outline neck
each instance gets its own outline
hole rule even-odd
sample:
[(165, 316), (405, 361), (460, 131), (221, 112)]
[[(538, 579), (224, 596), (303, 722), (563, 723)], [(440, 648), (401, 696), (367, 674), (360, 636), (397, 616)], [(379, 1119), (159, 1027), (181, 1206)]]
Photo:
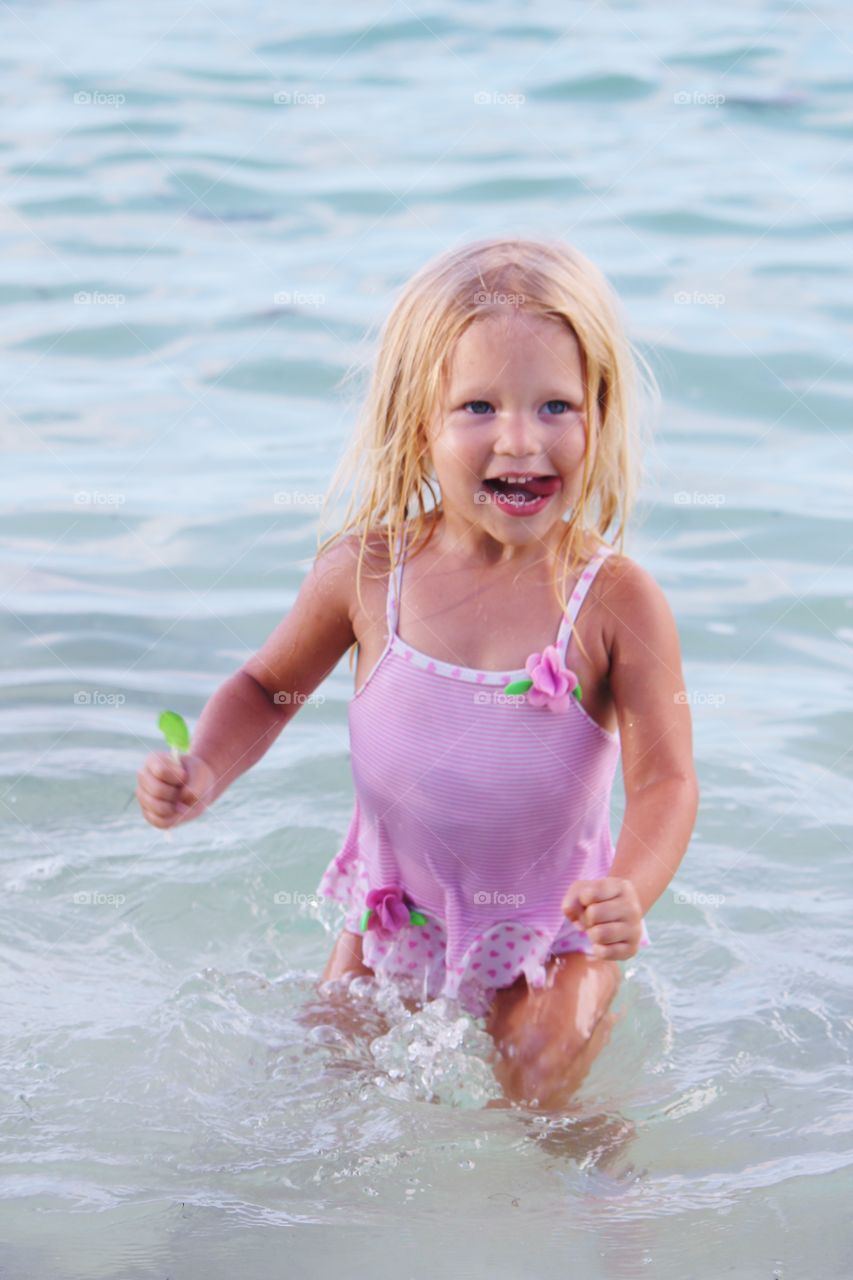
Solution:
[[(546, 545), (538, 538), (529, 543), (521, 544), (502, 543), (487, 532), (471, 525), (449, 523), (444, 513), (438, 510), (430, 513), (430, 522), (434, 527), (433, 542), (444, 555), (474, 563), (485, 572), (496, 571), (505, 568), (514, 572), (533, 570), (539, 567), (551, 565), (563, 526), (551, 528), (549, 541)], [(600, 540), (592, 533), (588, 531), (582, 540), (583, 558), (587, 559), (593, 555)]]

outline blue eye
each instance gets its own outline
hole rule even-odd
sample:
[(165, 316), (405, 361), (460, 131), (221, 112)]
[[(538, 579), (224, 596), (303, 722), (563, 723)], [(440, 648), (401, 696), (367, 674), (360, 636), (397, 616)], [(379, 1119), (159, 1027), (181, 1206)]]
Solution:
[[(546, 402), (545, 408), (549, 412), (559, 413), (568, 412), (575, 412), (575, 408), (569, 401), (562, 399), (555, 399)], [(480, 412), (477, 406), (483, 407), (486, 413), (492, 410), (490, 402), (483, 400), (474, 400), (465, 403), (462, 407), (467, 410), (471, 408), (475, 416), (485, 416), (483, 412)], [(552, 409), (555, 406), (564, 406), (564, 409)]]

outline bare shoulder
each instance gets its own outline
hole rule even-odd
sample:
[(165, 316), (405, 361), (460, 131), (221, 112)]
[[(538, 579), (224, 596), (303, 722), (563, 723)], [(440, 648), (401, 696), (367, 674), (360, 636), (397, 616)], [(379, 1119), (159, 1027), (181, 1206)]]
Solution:
[(651, 574), (631, 559), (613, 554), (602, 567), (599, 576), (603, 576), (601, 594), (610, 641), (609, 685), (618, 720), (626, 794), (630, 795), (664, 778), (681, 778), (696, 786), (692, 749), (692, 724), (683, 675), (680, 641), (675, 618), (664, 591)]
[[(289, 716), (301, 702), (295, 694), (309, 695), (331, 671), (354, 642), (360, 643), (382, 615), (379, 582), (387, 581), (388, 561), (387, 534), (380, 528), (367, 537), (363, 547), (361, 534), (339, 535), (317, 553), (301, 584), (292, 606), (260, 649), (241, 668), (267, 691), (282, 708), (282, 716)], [(357, 574), (360, 557), (363, 577), (361, 595), (366, 607), (362, 609), (357, 590)]]
[(385, 605), (391, 561), (387, 529), (378, 525), (363, 537), (360, 532), (344, 535), (318, 555), (311, 575), (325, 598), (334, 601), (338, 610), (344, 612), (352, 628), (354, 641), (362, 646), (372, 636), (381, 632), (385, 624)]
[(639, 641), (659, 642), (667, 633), (678, 642), (675, 621), (665, 593), (652, 574), (631, 558), (614, 552), (604, 560), (593, 582), (590, 593), (601, 612), (603, 632), (607, 643), (608, 652), (612, 653), (617, 645)]
[(357, 538), (352, 535), (337, 538), (334, 542), (318, 553), (309, 571), (309, 576), (315, 580), (316, 588), (327, 594), (337, 594), (342, 597), (347, 595), (349, 583), (353, 577), (357, 556)]
[(352, 620), (354, 552), (346, 539), (341, 539), (317, 554), (301, 583), (293, 604), (264, 643), (243, 665), (242, 669), (283, 706), (283, 714), (292, 714), (295, 693), (310, 694), (331, 671), (355, 639)]
[(365, 540), (362, 554), (362, 535), (355, 533), (342, 536), (318, 554), (309, 573), (316, 580), (317, 589), (325, 595), (346, 603), (348, 616), (352, 616), (355, 599), (356, 576), (360, 554), (362, 562), (362, 572), (371, 579), (388, 575), (389, 561), (386, 542), (382, 530), (378, 529), (370, 532)]

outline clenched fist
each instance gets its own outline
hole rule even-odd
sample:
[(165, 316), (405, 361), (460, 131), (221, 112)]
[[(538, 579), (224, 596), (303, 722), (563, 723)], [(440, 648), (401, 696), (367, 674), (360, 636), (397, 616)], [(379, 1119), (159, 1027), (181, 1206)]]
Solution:
[(592, 945), (594, 958), (624, 960), (636, 955), (639, 949), (643, 919), (641, 906), (634, 884), (625, 878), (606, 877), (600, 879), (575, 881), (568, 890), (562, 903), (562, 910), (569, 920), (586, 932)]
[(209, 765), (199, 757), (189, 753), (175, 760), (170, 752), (154, 752), (147, 757), (137, 775), (136, 793), (144, 819), (157, 828), (170, 828), (198, 817), (213, 800), (215, 776)]

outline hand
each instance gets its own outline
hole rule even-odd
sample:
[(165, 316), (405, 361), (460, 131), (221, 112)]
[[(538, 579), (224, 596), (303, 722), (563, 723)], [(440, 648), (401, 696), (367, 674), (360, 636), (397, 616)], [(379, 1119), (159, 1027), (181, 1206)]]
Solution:
[(561, 905), (566, 917), (589, 935), (595, 958), (621, 960), (627, 959), (637, 954), (642, 934), (642, 910), (635, 887), (630, 880), (614, 877), (593, 880), (578, 880), (571, 885)]
[(137, 775), (138, 786), (135, 792), (144, 818), (154, 827), (169, 828), (198, 817), (214, 799), (215, 775), (209, 765), (199, 757), (189, 753), (175, 760), (170, 752), (156, 752), (149, 755)]

